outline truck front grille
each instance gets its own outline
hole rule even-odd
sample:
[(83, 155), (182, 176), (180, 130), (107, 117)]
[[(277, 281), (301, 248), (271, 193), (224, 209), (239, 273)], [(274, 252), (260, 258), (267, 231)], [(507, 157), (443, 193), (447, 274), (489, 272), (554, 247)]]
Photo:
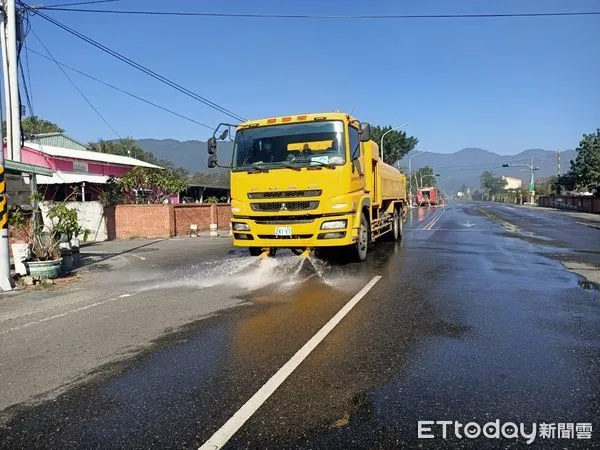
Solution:
[(248, 193), (248, 199), (260, 199), (283, 198), (313, 197), (318, 197), (322, 194), (322, 190), (303, 190), (299, 191), (276, 191), (270, 192)]
[(272, 239), (283, 240), (304, 239), (309, 239), (313, 237), (313, 235), (311, 234), (297, 234), (295, 235), (288, 236), (266, 235), (258, 235), (259, 240), (260, 239)]
[(315, 219), (307, 218), (298, 218), (285, 216), (278, 218), (274, 218), (256, 219), (255, 223), (259, 225), (273, 225), (302, 224), (313, 223)]
[(319, 201), (293, 201), (291, 202), (279, 202), (257, 203), (251, 203), (251, 207), (253, 211), (267, 212), (294, 211), (306, 211), (313, 210), (317, 209), (319, 205)]

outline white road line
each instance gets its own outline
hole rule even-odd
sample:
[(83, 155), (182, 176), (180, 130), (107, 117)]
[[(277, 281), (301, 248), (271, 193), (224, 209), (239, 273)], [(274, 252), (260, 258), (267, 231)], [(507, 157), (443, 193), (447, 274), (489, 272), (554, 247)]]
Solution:
[[(120, 296), (97, 302), (59, 314), (47, 317), (46, 318), (34, 321), (0, 331), (0, 335), (8, 334), (10, 332), (14, 331), (31, 326), (37, 324), (64, 317), (71, 314), (89, 309), (103, 304), (107, 304), (123, 298), (123, 296)], [(14, 318), (18, 319), (19, 317)], [(129, 296), (128, 294), (125, 295)]]
[(366, 285), (349, 301), (288, 361), (219, 429), (198, 450), (212, 450), (219, 449), (226, 444), (229, 440), (260, 407), (316, 347), (373, 287), (382, 277), (377, 275)]

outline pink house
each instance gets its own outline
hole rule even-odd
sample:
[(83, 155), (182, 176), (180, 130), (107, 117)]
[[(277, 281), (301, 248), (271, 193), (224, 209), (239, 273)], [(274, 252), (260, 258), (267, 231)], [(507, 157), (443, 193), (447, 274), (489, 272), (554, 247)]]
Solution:
[[(26, 142), (21, 150), (21, 163), (52, 169), (52, 176), (35, 174), (38, 191), (44, 193), (46, 199), (59, 201), (63, 200), (73, 192), (77, 191), (77, 200), (82, 201), (98, 200), (109, 177), (121, 177), (134, 167), (161, 168), (134, 158), (92, 151), (82, 144), (67, 136), (57, 133), (38, 136), (35, 142)], [(4, 147), (5, 156), (8, 160), (7, 147)], [(62, 144), (61, 146), (47, 145), (47, 142), (54, 144)]]

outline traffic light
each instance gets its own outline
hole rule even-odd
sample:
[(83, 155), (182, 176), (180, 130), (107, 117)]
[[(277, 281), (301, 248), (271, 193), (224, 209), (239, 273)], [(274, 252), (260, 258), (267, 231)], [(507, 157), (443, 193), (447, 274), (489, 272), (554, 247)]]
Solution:
[(511, 164), (509, 163), (506, 163), (502, 164), (502, 167), (511, 167)]

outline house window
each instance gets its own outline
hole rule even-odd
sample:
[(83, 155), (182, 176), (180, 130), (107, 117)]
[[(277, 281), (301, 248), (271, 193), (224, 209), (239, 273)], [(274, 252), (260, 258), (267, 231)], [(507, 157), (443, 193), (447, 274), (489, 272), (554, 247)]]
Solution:
[(74, 161), (73, 164), (73, 171), (76, 172), (82, 172), (87, 173), (88, 171), (88, 165), (86, 162), (82, 162)]

